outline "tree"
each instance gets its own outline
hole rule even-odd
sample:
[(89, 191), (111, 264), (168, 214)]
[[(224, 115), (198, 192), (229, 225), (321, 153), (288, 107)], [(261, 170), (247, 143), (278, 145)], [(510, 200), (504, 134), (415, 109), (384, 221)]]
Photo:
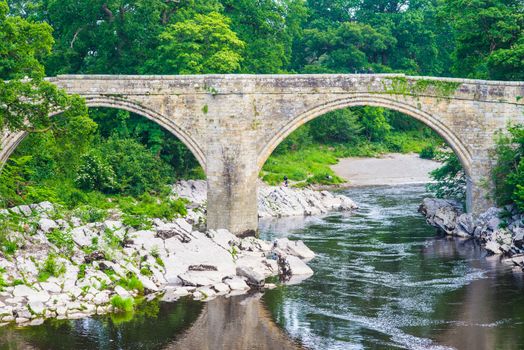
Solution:
[(152, 64), (157, 72), (173, 74), (233, 73), (239, 71), (242, 58), (242, 51), (245, 45), (230, 28), (230, 19), (216, 12), (212, 12), (206, 15), (198, 14), (193, 18), (168, 26), (160, 36), (159, 56)]
[(508, 128), (508, 133), (502, 133), (498, 136), (496, 149), (494, 155), (495, 165), (492, 171), (492, 175), (495, 187), (495, 198), (497, 205), (501, 206), (516, 203), (522, 213), (524, 210), (524, 162), (521, 161), (524, 154), (524, 125), (513, 125)]
[(291, 61), (293, 43), (301, 34), (303, 22), (305, 21), (307, 10), (302, 0), (285, 0), (281, 1), (269, 0), (220, 0), (224, 7), (224, 14), (232, 19), (231, 27), (246, 44), (241, 71), (247, 73), (279, 73), (286, 70)]
[(446, 0), (440, 10), (441, 14), (453, 27), (455, 31), (456, 47), (454, 52), (455, 60), (453, 70), (457, 75), (475, 78), (522, 79), (523, 75), (524, 59), (523, 39), (524, 29), (524, 3), (520, 0)]
[[(45, 74), (44, 68), (41, 62), (50, 52), (53, 42), (51, 27), (45, 23), (37, 23), (14, 16), (9, 16), (9, 8), (5, 0), (0, 0), (0, 130), (24, 130), (30, 132), (44, 132), (60, 126), (66, 118), (74, 116), (81, 118), (86, 116), (87, 110), (82, 100), (76, 96), (68, 96), (65, 91), (59, 89), (53, 84), (44, 80)], [(53, 112), (64, 111), (61, 115), (54, 118), (49, 117)]]
[(302, 44), (304, 47), (302, 58), (305, 72), (330, 72), (353, 73), (359, 70), (372, 68), (376, 71), (385, 70), (379, 57), (397, 41), (388, 33), (380, 32), (368, 25), (359, 23), (349, 22), (345, 22), (333, 27), (325, 30), (317, 29), (309, 29), (305, 30)]
[(386, 111), (382, 108), (379, 108), (366, 106), (364, 107), (356, 108), (355, 111), (359, 117), (359, 122), (362, 126), (364, 134), (368, 140), (373, 141), (382, 141), (388, 135), (391, 130), (391, 126), (388, 122), (386, 115)]
[(358, 123), (358, 116), (348, 108), (340, 110), (334, 111), (312, 121), (310, 125), (311, 134), (316, 141), (322, 143), (354, 143), (357, 141), (362, 130), (362, 126)]
[(460, 162), (456, 154), (451, 151), (445, 151), (443, 152), (438, 152), (434, 159), (438, 161), (442, 162), (442, 166), (434, 170), (430, 173), (430, 177), (436, 182), (427, 185), (428, 191), (433, 192), (437, 198), (450, 198), (455, 199), (461, 202), (464, 202), (466, 197), (466, 175)]

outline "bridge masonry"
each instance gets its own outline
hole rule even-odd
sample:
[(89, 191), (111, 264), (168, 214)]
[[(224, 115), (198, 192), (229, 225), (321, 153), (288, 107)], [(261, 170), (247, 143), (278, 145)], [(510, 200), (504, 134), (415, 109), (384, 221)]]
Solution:
[[(419, 120), (433, 129), (445, 139), (461, 160), (468, 177), (467, 207), (470, 212), (478, 214), (492, 205), (490, 174), (492, 163), (490, 154), (495, 144), (495, 133), (506, 128), (509, 123), (524, 123), (524, 82), (504, 82), (391, 75), (212, 75), (190, 76), (117, 76), (78, 75), (57, 77), (48, 79), (70, 93), (84, 97), (88, 106), (117, 108), (136, 113), (156, 122), (172, 133), (188, 146), (205, 170), (208, 184), (208, 229), (226, 228), (239, 235), (252, 234), (257, 230), (257, 179), (263, 165), (274, 149), (292, 132), (305, 123), (330, 111), (353, 106), (377, 106), (399, 111)], [(0, 164), (4, 163), (26, 134), (4, 131), (0, 141)]]

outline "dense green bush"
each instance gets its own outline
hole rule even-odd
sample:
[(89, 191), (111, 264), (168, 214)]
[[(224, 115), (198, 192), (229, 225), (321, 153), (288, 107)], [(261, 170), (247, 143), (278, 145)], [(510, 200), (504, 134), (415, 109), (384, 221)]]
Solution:
[(353, 113), (351, 109), (343, 109), (328, 113), (314, 120), (310, 124), (310, 132), (314, 140), (320, 143), (328, 144), (333, 143), (348, 143), (355, 144), (359, 138), (363, 127), (358, 120), (358, 116)]
[(145, 192), (158, 190), (164, 185), (174, 180), (171, 175), (169, 166), (136, 140), (128, 138), (111, 137), (106, 141), (101, 143), (98, 147), (100, 154), (111, 167), (115, 174), (115, 192), (124, 194), (135, 195), (139, 195)]
[(496, 163), (492, 173), (495, 190), (495, 197), (496, 203), (500, 206), (515, 203), (521, 211), (524, 211), (524, 163), (521, 161), (524, 154), (524, 125), (513, 125), (508, 128), (508, 133), (500, 133), (498, 136), (496, 149), (494, 154)]
[(9, 207), (23, 203), (30, 177), (32, 173), (32, 169), (27, 166), (27, 164), (31, 159), (30, 155), (25, 157), (15, 158), (11, 158), (3, 168), (0, 177), (0, 205), (4, 207)]
[(451, 151), (441, 151), (436, 154), (435, 159), (443, 163), (443, 165), (430, 173), (431, 178), (436, 182), (427, 185), (428, 190), (434, 193), (437, 198), (449, 198), (464, 202), (466, 194), (466, 175), (460, 162), (456, 154)]
[(419, 153), (420, 158), (425, 159), (434, 159), (436, 155), (436, 151), (437, 151), (435, 146), (431, 144), (423, 148)]
[(382, 141), (389, 134), (391, 130), (391, 126), (387, 119), (387, 115), (384, 109), (380, 108), (366, 106), (362, 107), (355, 108), (355, 112), (359, 118), (359, 122), (363, 129), (363, 134), (368, 140), (373, 141)]
[(113, 192), (117, 188), (116, 176), (112, 166), (100, 155), (98, 151), (94, 151), (82, 156), (75, 180), (76, 185), (81, 189), (89, 191), (93, 191), (95, 190), (107, 193)]
[(274, 154), (282, 154), (288, 152), (306, 148), (312, 144), (313, 140), (311, 134), (310, 125), (308, 124), (303, 125), (293, 132), (278, 146), (274, 152)]

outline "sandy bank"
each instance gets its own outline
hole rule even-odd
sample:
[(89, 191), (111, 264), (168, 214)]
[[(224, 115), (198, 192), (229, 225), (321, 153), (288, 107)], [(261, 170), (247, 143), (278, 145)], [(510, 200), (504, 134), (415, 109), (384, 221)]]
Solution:
[(379, 158), (348, 158), (340, 159), (339, 163), (332, 166), (333, 171), (339, 176), (348, 181), (348, 186), (389, 185), (394, 185), (430, 182), (429, 172), (439, 167), (440, 163), (430, 160), (422, 159), (416, 154), (394, 154), (385, 154)]

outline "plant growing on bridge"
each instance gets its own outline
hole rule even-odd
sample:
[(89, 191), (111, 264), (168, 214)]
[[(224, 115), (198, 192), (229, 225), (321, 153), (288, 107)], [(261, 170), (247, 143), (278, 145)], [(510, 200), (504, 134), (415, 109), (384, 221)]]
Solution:
[(382, 82), (385, 93), (399, 95), (412, 95), (416, 96), (422, 94), (433, 93), (440, 98), (449, 97), (454, 94), (460, 85), (460, 82), (445, 81), (430, 79), (417, 79), (413, 81), (408, 80), (406, 77), (393, 77), (387, 79)]

